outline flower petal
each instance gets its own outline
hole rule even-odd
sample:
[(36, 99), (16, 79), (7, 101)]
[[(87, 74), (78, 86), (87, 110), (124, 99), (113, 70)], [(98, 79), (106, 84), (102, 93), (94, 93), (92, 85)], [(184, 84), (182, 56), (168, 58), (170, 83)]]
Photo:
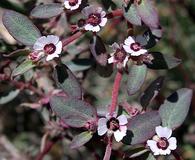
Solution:
[(147, 144), (151, 150), (154, 154), (155, 155), (159, 155), (159, 148), (157, 146), (157, 142), (153, 140), (149, 140), (148, 139)]
[(135, 41), (133, 38), (134, 37), (129, 36), (126, 40), (125, 38), (124, 44), (127, 45), (129, 45), (136, 42)]
[(115, 51), (120, 48), (120, 47), (118, 43), (114, 42), (111, 46), (114, 51)]
[(118, 117), (117, 118), (119, 121), (119, 125), (124, 125), (128, 123), (127, 118), (125, 115), (121, 115)]
[[(121, 130), (118, 130), (114, 132), (114, 136), (116, 141), (119, 142), (123, 139), (124, 136), (126, 136), (126, 132), (123, 128), (123, 130), (119, 131)], [(125, 127), (126, 127), (126, 126), (125, 125)]]
[(62, 43), (63, 42), (59, 41), (56, 46), (56, 51), (52, 54), (61, 54), (62, 50)]
[(108, 129), (106, 123), (107, 123), (107, 119), (105, 118), (100, 118), (98, 121), (98, 135), (102, 136), (103, 135), (107, 132)]
[(146, 49), (140, 49), (140, 50), (135, 52), (135, 51), (132, 53), (130, 54), (133, 56), (139, 56), (148, 52), (147, 51)]
[(64, 1), (64, 6), (66, 9), (70, 9), (72, 7), (69, 5), (69, 1), (67, 0)]
[(47, 61), (53, 60), (55, 57), (59, 57), (59, 55), (58, 54), (50, 54), (52, 55), (48, 55), (46, 58), (46, 62)]
[(159, 137), (164, 137), (168, 139), (172, 134), (172, 130), (166, 127), (158, 126), (158, 128), (157, 126), (155, 130), (157, 134)]
[(172, 137), (168, 139), (169, 145), (168, 149), (169, 148), (171, 150), (175, 150), (177, 147), (177, 141), (175, 137)]
[(124, 50), (128, 53), (130, 54), (134, 54), (135, 50), (134, 52), (130, 47), (131, 46), (123, 45)]
[(47, 38), (47, 43), (53, 43), (55, 46), (59, 41), (59, 37), (58, 36), (50, 35), (49, 35), (45, 38)]
[(92, 29), (93, 32), (99, 32), (100, 30), (100, 26), (98, 24), (96, 27), (95, 25)]
[(93, 30), (93, 26), (91, 24), (87, 24), (84, 26), (85, 30), (92, 31)]
[(171, 152), (171, 150), (167, 148), (168, 149), (164, 150), (160, 149), (159, 152), (160, 155), (169, 155)]
[(106, 25), (105, 24), (107, 23), (107, 18), (103, 18), (102, 17), (101, 22), (99, 25), (102, 27)]
[(108, 61), (109, 64), (114, 63), (116, 62), (114, 58), (114, 56), (113, 56), (109, 58)]
[(106, 16), (106, 12), (104, 11), (101, 12), (101, 17), (105, 17)]
[(79, 6), (82, 2), (82, 0), (78, 0), (78, 1)]
[(123, 62), (123, 67), (125, 67), (129, 59), (129, 56), (126, 56)]
[(120, 127), (120, 131), (126, 134), (127, 130), (127, 126), (125, 125), (121, 125)]
[[(101, 13), (102, 12), (102, 8), (100, 7), (95, 8), (97, 7), (94, 8), (96, 9), (95, 12), (97, 13)], [(93, 5), (93, 7), (94, 7), (94, 6)]]
[(43, 50), (43, 49), (45, 45), (46, 43), (47, 45), (47, 40), (46, 36), (41, 36), (43, 37), (38, 38), (35, 43), (33, 47), (34, 50)]
[(76, 5), (71, 7), (70, 10), (75, 10), (79, 8), (80, 4), (77, 3)]

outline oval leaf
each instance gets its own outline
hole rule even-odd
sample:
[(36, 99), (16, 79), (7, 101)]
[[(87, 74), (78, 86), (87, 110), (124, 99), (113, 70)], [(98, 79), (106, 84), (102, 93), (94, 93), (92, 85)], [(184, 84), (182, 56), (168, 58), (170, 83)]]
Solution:
[(161, 27), (157, 29), (152, 29), (145, 31), (143, 35), (140, 35), (136, 36), (135, 40), (137, 41), (135, 42), (139, 42), (144, 48), (149, 49), (155, 46), (157, 42), (161, 39), (162, 35), (162, 31)]
[(125, 7), (124, 5), (123, 8), (123, 14), (126, 20), (128, 21), (132, 24), (141, 26), (142, 22), (141, 23), (141, 18), (138, 13), (137, 10), (136, 6), (134, 5), (136, 4), (133, 4), (129, 3), (129, 5)]
[(159, 19), (158, 14), (156, 10), (153, 5), (153, 2), (150, 0), (142, 0), (140, 4), (136, 4), (138, 13), (139, 13), (139, 15), (144, 23), (148, 26), (152, 28), (158, 28), (159, 24)]
[(152, 52), (148, 53), (153, 57), (153, 60), (150, 62), (149, 63), (145, 62), (145, 64), (146, 64), (148, 68), (153, 69), (171, 69), (175, 67), (181, 63), (181, 60), (170, 55), (163, 55), (162, 53), (158, 52)]
[(146, 108), (153, 99), (157, 96), (160, 91), (160, 90), (162, 87), (164, 81), (164, 77), (162, 76), (159, 77), (149, 85), (149, 87), (145, 90), (140, 99), (140, 104), (141, 102), (142, 107)]
[(113, 65), (112, 64), (108, 64), (105, 66), (101, 65), (97, 63), (96, 68), (95, 72), (96, 71), (101, 77), (110, 77), (112, 75), (113, 71)]
[(40, 36), (41, 38), (41, 36), (40, 32), (32, 22), (25, 16), (21, 14), (14, 11), (8, 10), (4, 12), (3, 19), (3, 23), (10, 34), (18, 41), (25, 45), (33, 45)]
[(31, 12), (31, 16), (37, 18), (49, 18), (54, 17), (60, 15), (63, 11), (64, 10), (63, 6), (59, 3), (50, 3), (52, 4), (47, 4), (36, 6)]
[(83, 71), (88, 69), (91, 68), (92, 65), (94, 64), (92, 60), (90, 59), (75, 59), (77, 60), (70, 61), (66, 63), (65, 63), (69, 69), (73, 72), (79, 71)]
[(78, 148), (82, 146), (86, 143), (92, 138), (93, 134), (92, 132), (86, 131), (84, 132), (83, 132), (80, 134), (74, 137), (70, 145), (70, 149), (71, 148), (73, 149)]
[(156, 159), (152, 153), (150, 153), (147, 158), (146, 160), (156, 160)]
[(128, 95), (132, 95), (136, 93), (141, 87), (143, 84), (147, 73), (147, 69), (146, 65), (142, 64), (144, 65), (132, 65), (130, 68), (129, 75), (128, 73), (127, 89)]
[(18, 65), (20, 66), (18, 66), (13, 70), (12, 75), (13, 76), (21, 75), (22, 74), (36, 66), (31, 60), (26, 60), (22, 63)]
[(6, 96), (4, 96), (0, 97), (0, 104), (5, 104), (11, 101), (15, 98), (17, 97), (17, 96), (20, 92), (20, 90), (18, 89), (10, 91)]
[(107, 63), (107, 54), (105, 54), (106, 52), (106, 48), (103, 41), (102, 40), (100, 36), (95, 35), (95, 37), (94, 35), (92, 40), (91, 38), (90, 45), (90, 49), (92, 54), (98, 63), (105, 66)]
[(17, 50), (12, 52), (8, 54), (4, 54), (3, 56), (8, 57), (15, 57), (22, 56), (26, 56), (31, 53), (31, 50), (29, 49), (19, 49)]
[(117, 5), (111, 0), (101, 0), (102, 3), (105, 8), (106, 10), (107, 8), (107, 10), (111, 8), (112, 9), (116, 9), (117, 7)]
[(159, 112), (162, 119), (162, 125), (166, 127), (174, 129), (180, 126), (184, 121), (188, 113), (192, 97), (192, 91), (191, 89), (183, 88), (178, 90), (177, 91), (170, 95), (160, 107)]
[(73, 127), (84, 127), (87, 122), (90, 122), (95, 120), (96, 118), (96, 110), (89, 104), (85, 102), (72, 97), (66, 98), (68, 97), (65, 97), (53, 96), (50, 101), (50, 104), (52, 109), (56, 114), (62, 120), (68, 125), (72, 126)]
[(57, 85), (59, 87), (66, 93), (70, 96), (80, 99), (82, 96), (82, 90), (80, 85), (73, 73), (71, 71), (66, 65), (62, 64), (63, 65), (57, 65), (54, 70), (54, 78)]
[(127, 125), (128, 129), (127, 134), (124, 138), (123, 141), (123, 143), (128, 144), (130, 145), (143, 143), (150, 138), (155, 134), (155, 127), (160, 125), (161, 123), (161, 121), (159, 113), (157, 111), (153, 111), (151, 112), (147, 112), (143, 114), (138, 115), (129, 120), (128, 124)]

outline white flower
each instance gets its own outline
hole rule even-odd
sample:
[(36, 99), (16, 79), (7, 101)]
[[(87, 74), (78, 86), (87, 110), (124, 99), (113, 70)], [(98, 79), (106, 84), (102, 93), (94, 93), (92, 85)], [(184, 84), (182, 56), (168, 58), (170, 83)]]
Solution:
[(141, 44), (137, 42), (132, 38), (134, 37), (129, 36), (124, 42), (123, 49), (124, 47), (124, 50), (132, 56), (139, 56), (143, 54), (147, 53), (147, 50), (142, 48)]
[(64, 5), (66, 9), (75, 10), (79, 8), (79, 7), (82, 2), (82, 0), (64, 0)]
[(121, 63), (123, 67), (125, 67), (129, 59), (129, 55), (126, 53), (122, 47), (123, 46), (119, 46), (117, 43), (113, 43), (111, 47), (112, 47), (114, 51), (115, 52), (111, 53), (111, 56), (108, 60), (109, 65), (111, 63), (117, 63), (118, 66), (120, 69)]
[(172, 130), (166, 127), (159, 126), (154, 130), (156, 130), (156, 134), (158, 134), (153, 137), (153, 140), (149, 140), (147, 141), (147, 145), (149, 146), (151, 150), (154, 154), (155, 155), (169, 155), (171, 152), (171, 150), (175, 150), (177, 147), (177, 141), (175, 137), (171, 137), (172, 133)]
[(98, 121), (98, 135), (102, 136), (103, 135), (107, 132), (107, 133), (109, 136), (113, 134), (114, 134), (114, 136), (117, 142), (121, 141), (122, 140), (125, 135), (126, 137), (127, 128), (126, 124), (128, 123), (127, 119), (125, 115), (120, 115), (120, 116), (116, 118), (116, 114), (112, 116), (107, 115), (106, 118), (100, 118)]
[(107, 23), (106, 12), (101, 10), (103, 9), (101, 7), (89, 6), (88, 6), (86, 7), (82, 10), (82, 12), (86, 17), (86, 21), (84, 27), (85, 30), (96, 32), (100, 31), (100, 27), (106, 26), (104, 25)]
[(38, 38), (33, 47), (34, 50), (39, 52), (43, 52), (47, 57), (46, 58), (47, 61), (49, 61), (56, 57), (59, 57), (59, 54), (61, 54), (62, 48), (62, 43), (63, 42), (59, 41), (59, 37), (57, 36), (51, 35), (47, 35), (49, 36), (43, 36), (39, 38)]

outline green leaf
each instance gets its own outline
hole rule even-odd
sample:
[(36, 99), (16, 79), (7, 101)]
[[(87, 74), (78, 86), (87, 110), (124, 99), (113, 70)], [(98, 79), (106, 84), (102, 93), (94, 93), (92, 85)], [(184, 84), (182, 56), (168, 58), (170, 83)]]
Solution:
[[(161, 39), (162, 35), (162, 29), (160, 28), (156, 29), (150, 29), (144, 32), (143, 36), (142, 34), (142, 39), (145, 39), (141, 41), (144, 41), (144, 45), (142, 45), (144, 48), (149, 49), (155, 46), (157, 42)], [(137, 39), (135, 40), (139, 42), (139, 39), (135, 38)], [(142, 42), (139, 43), (142, 44)]]
[(62, 12), (63, 14), (64, 9), (62, 5), (63, 4), (57, 3), (52, 3), (50, 4), (46, 4), (37, 6), (32, 10), (30, 14), (31, 14), (32, 17), (39, 18), (49, 18), (57, 16), (61, 14)]
[(88, 131), (84, 131), (86, 132), (83, 132), (80, 134), (74, 137), (70, 145), (70, 148), (73, 149), (78, 148), (82, 146), (86, 143), (93, 137), (93, 133)]
[(139, 151), (138, 151), (135, 153), (130, 155), (129, 158), (134, 158), (142, 155), (146, 153), (147, 151), (148, 153), (148, 149), (143, 149)]
[(147, 112), (143, 114), (140, 114), (136, 116), (129, 120), (128, 124), (127, 125), (128, 129), (127, 134), (123, 139), (123, 143), (130, 145), (138, 144), (143, 143), (150, 138), (155, 134), (155, 127), (160, 125), (161, 123), (161, 119), (159, 114), (157, 111), (153, 111), (151, 112)]
[(12, 52), (8, 54), (4, 54), (5, 57), (12, 57), (25, 56), (29, 54), (30, 52), (31, 54), (31, 50), (29, 49), (19, 49), (17, 50)]
[(164, 104), (161, 105), (159, 111), (162, 120), (162, 124), (165, 128), (166, 127), (174, 129), (180, 126), (184, 121), (188, 113), (192, 97), (192, 91), (191, 89), (183, 88), (178, 90), (172, 94), (165, 100)]
[(132, 95), (134, 94), (140, 89), (144, 82), (147, 72), (147, 68), (145, 64), (141, 65), (132, 65), (130, 68), (129, 75), (128, 73), (127, 89), (128, 95)]
[(154, 154), (150, 153), (147, 158), (146, 160), (156, 160), (156, 158), (152, 155)]
[(107, 10), (111, 7), (112, 9), (116, 9), (117, 7), (115, 3), (111, 0), (101, 0), (102, 3)]
[(123, 14), (126, 20), (130, 22), (132, 24), (141, 26), (142, 25), (141, 18), (138, 13), (137, 10), (136, 6), (134, 5), (136, 4), (130, 4), (130, 2), (128, 6), (123, 6)]
[(0, 97), (0, 104), (5, 104), (11, 101), (15, 98), (17, 97), (17, 96), (20, 92), (20, 90), (18, 89), (10, 91), (6, 96), (4, 96)]
[(31, 60), (25, 60), (24, 62), (20, 64), (13, 70), (12, 75), (13, 76), (15, 76), (20, 75), (33, 68), (36, 66)]
[(105, 54), (106, 52), (106, 48), (103, 41), (102, 40), (100, 36), (95, 35), (95, 37), (94, 35), (90, 42), (90, 49), (92, 54), (96, 60), (100, 65), (104, 65), (104, 67), (107, 63), (107, 54)]
[(82, 90), (80, 85), (73, 73), (71, 71), (66, 65), (62, 64), (63, 65), (57, 65), (54, 70), (54, 78), (57, 85), (59, 87), (67, 94), (70, 96), (80, 99), (81, 99), (82, 95)]
[(140, 99), (140, 104), (141, 102), (142, 107), (146, 108), (153, 99), (157, 96), (161, 89), (164, 81), (164, 77), (162, 76), (159, 77), (149, 85), (143, 93)]
[(87, 122), (91, 122), (96, 120), (96, 117), (97, 113), (94, 107), (93, 108), (90, 104), (72, 97), (53, 96), (50, 100), (50, 104), (52, 109), (60, 119), (64, 121), (64, 123), (73, 127), (83, 127), (85, 126)]
[(142, 0), (140, 3), (136, 4), (138, 13), (139, 13), (139, 15), (144, 23), (149, 27), (152, 28), (158, 28), (159, 24), (159, 19), (158, 14), (156, 10), (153, 5), (153, 2), (150, 0)]
[(25, 45), (30, 45), (30, 46), (34, 44), (39, 37), (41, 37), (41, 36), (40, 32), (32, 22), (25, 16), (21, 14), (14, 11), (8, 10), (4, 12), (3, 19), (3, 23), (10, 34), (18, 41), (24, 44)]
[(181, 63), (181, 60), (170, 55), (163, 55), (162, 53), (158, 52), (151, 52), (149, 53), (153, 58), (154, 59), (150, 62), (145, 62), (145, 64), (146, 64), (148, 68), (153, 69), (171, 69), (175, 67)]
[(77, 60), (70, 61), (66, 63), (65, 63), (69, 69), (73, 72), (79, 71), (83, 71), (88, 69), (92, 67), (91, 66), (94, 64), (93, 60), (89, 59), (75, 59)]
[(95, 72), (96, 71), (101, 77), (107, 78), (105, 77), (110, 77), (112, 75), (113, 71), (113, 65), (112, 64), (108, 64), (105, 66), (101, 65), (97, 63), (96, 68)]

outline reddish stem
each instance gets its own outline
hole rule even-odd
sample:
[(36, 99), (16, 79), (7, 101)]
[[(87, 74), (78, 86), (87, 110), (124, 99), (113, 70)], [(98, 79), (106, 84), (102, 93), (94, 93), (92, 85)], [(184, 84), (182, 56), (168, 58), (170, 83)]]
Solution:
[(108, 141), (108, 142), (105, 153), (103, 160), (110, 160), (112, 149), (112, 138), (111, 137), (107, 137), (109, 138)]
[(76, 33), (66, 39), (62, 40), (63, 47), (65, 47), (67, 45), (80, 37), (82, 36), (80, 35), (84, 35), (82, 34), (85, 33), (80, 31)]
[(172, 151), (172, 155), (174, 156), (176, 160), (183, 160), (183, 159), (176, 151)]
[(123, 13), (122, 9), (117, 9), (111, 12), (106, 15), (108, 19), (110, 19), (118, 16), (122, 16), (123, 14)]
[(49, 141), (46, 145), (43, 151), (38, 154), (35, 160), (42, 160), (44, 157), (51, 149), (54, 145), (60, 138), (57, 138), (52, 141)]
[(111, 102), (110, 112), (109, 112), (111, 116), (114, 112), (115, 112), (118, 101), (118, 97), (120, 86), (120, 85), (122, 78), (122, 72), (118, 71), (116, 75), (113, 87), (112, 94), (112, 104)]

